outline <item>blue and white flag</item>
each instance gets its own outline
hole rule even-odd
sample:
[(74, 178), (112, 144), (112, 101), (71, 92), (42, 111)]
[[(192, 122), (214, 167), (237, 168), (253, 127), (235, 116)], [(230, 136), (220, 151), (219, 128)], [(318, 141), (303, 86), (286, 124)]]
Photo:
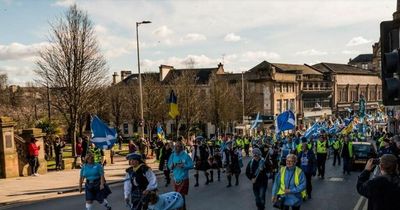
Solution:
[(259, 123), (260, 123), (264, 122), (260, 119), (260, 113), (258, 112), (256, 119), (253, 121), (251, 122), (253, 123), (250, 129), (254, 129), (258, 127)]
[(313, 135), (318, 133), (319, 129), (319, 125), (318, 123), (314, 123), (313, 126), (312, 126), (306, 130), (305, 134), (304, 132), (304, 137), (308, 139)]
[(99, 118), (96, 115), (92, 117), (91, 124), (92, 137), (91, 140), (95, 145), (97, 148), (104, 149), (111, 149), (115, 143), (116, 142), (117, 134), (116, 130), (112, 128), (110, 128)]
[(288, 110), (278, 115), (277, 119), (276, 120), (276, 133), (278, 133), (282, 131), (291, 130), (295, 128), (295, 118), (294, 113), (290, 110)]

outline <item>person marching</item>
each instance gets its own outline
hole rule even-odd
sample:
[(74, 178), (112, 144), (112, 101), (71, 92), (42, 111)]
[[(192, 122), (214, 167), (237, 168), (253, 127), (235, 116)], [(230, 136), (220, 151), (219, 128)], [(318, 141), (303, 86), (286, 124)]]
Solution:
[(85, 190), (86, 210), (91, 210), (94, 200), (98, 201), (99, 203), (106, 207), (107, 210), (111, 210), (112, 209), (106, 198), (112, 192), (106, 190), (104, 172), (103, 166), (99, 164), (94, 162), (94, 155), (91, 153), (87, 153), (85, 157), (85, 162), (82, 167), (80, 171), (79, 190), (80, 194), (82, 191), (82, 184), (85, 179)]
[(249, 155), (250, 143), (249, 137), (247, 136), (248, 135), (244, 136), (244, 146), (245, 154), (248, 158)]
[(214, 180), (214, 171), (212, 170), (216, 169), (217, 171), (217, 177), (219, 182), (220, 180), (220, 169), (222, 166), (221, 157), (219, 147), (221, 146), (217, 145), (217, 141), (214, 139), (215, 140), (210, 140), (209, 144), (209, 148), (210, 154), (208, 160), (210, 167), (210, 182), (212, 183)]
[(258, 210), (264, 210), (265, 208), (265, 200), (266, 192), (268, 185), (268, 172), (271, 172), (272, 164), (269, 160), (265, 160), (261, 155), (262, 155), (261, 151), (257, 148), (256, 148), (252, 150), (253, 156), (252, 160), (249, 162), (246, 168), (246, 175), (248, 179), (252, 181), (253, 189), (253, 193), (255, 197), (256, 205)]
[(348, 135), (344, 135), (344, 140), (343, 145), (340, 152), (341, 156), (343, 159), (343, 176), (346, 172), (349, 176), (350, 174), (350, 161), (353, 156), (353, 145), (351, 141), (350, 142), (349, 137)]
[(318, 176), (322, 179), (324, 179), (325, 175), (325, 168), (327, 156), (328, 146), (327, 139), (325, 134), (321, 134), (320, 138), (317, 141), (317, 158)]
[(332, 146), (334, 153), (333, 166), (337, 165), (336, 164), (336, 159), (338, 162), (339, 167), (341, 164), (340, 152), (342, 144), (342, 140), (340, 134), (332, 144)]
[(241, 172), (240, 159), (241, 161), (241, 153), (238, 149), (234, 149), (233, 146), (233, 141), (229, 141), (226, 145), (227, 147), (223, 152), (223, 156), (222, 160), (224, 167), (225, 165), (227, 175), (228, 183), (227, 188), (228, 186), (228, 188), (232, 186), (231, 183), (232, 175), (235, 175), (235, 181), (236, 179), (235, 186), (239, 185), (239, 176)]
[(169, 169), (172, 170), (174, 181), (174, 187), (175, 191), (180, 193), (181, 194), (184, 201), (184, 204), (182, 210), (186, 210), (186, 202), (185, 197), (188, 193), (189, 187), (189, 170), (194, 168), (193, 167), (193, 162), (189, 155), (184, 151), (183, 143), (179, 141), (175, 143), (175, 148), (169, 159), (168, 164)]
[(130, 167), (126, 171), (125, 179), (124, 184), (124, 196), (126, 204), (130, 206), (131, 210), (138, 210), (147, 209), (147, 204), (143, 201), (145, 196), (151, 191), (157, 190), (157, 180), (155, 175), (151, 168), (146, 165), (143, 160), (143, 156), (138, 153), (129, 153), (126, 158), (129, 162)]
[(95, 146), (96, 145), (92, 142), (89, 149), (89, 153), (92, 153), (94, 157), (94, 162), (100, 164), (104, 166), (105, 165), (104, 158), (104, 154), (103, 150)]
[(196, 172), (194, 176), (195, 178), (196, 183), (195, 183), (194, 187), (198, 187), (199, 185), (199, 171), (204, 171), (205, 177), (206, 177), (206, 181), (205, 185), (207, 185), (210, 183), (208, 170), (210, 167), (208, 160), (209, 156), (209, 149), (204, 139), (202, 139), (198, 137), (196, 140), (196, 144), (193, 145), (192, 156), (192, 160), (194, 161), (195, 165)]
[(308, 149), (307, 141), (308, 140), (303, 137), (302, 142), (302, 151), (299, 153), (298, 158), (300, 160), (298, 164), (303, 171), (305, 175), (306, 181), (306, 185), (307, 199), (311, 199), (312, 185), (311, 181), (313, 176), (317, 175), (316, 174), (316, 160), (315, 155), (313, 151)]
[(306, 198), (306, 181), (305, 176), (302, 170), (298, 167), (296, 167), (297, 157), (293, 154), (289, 154), (286, 158), (286, 166), (282, 167), (279, 171), (275, 179), (272, 190), (272, 202), (276, 203), (279, 198), (284, 200), (281, 204), (280, 209), (287, 210), (290, 208), (293, 210), (299, 210), (303, 200)]
[(172, 148), (171, 143), (167, 142), (162, 146), (162, 147), (160, 151), (160, 157), (159, 170), (164, 172), (164, 174), (166, 182), (165, 187), (167, 187), (170, 183), (170, 171), (168, 167), (168, 162), (169, 158), (172, 153)]

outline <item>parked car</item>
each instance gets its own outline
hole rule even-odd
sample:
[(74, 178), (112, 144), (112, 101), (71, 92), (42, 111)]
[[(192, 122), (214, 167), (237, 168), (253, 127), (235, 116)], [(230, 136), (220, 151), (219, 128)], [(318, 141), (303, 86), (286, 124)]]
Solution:
[(353, 168), (362, 167), (364, 167), (368, 160), (368, 159), (377, 157), (377, 153), (375, 148), (373, 144), (369, 142), (353, 142), (353, 158), (352, 162)]

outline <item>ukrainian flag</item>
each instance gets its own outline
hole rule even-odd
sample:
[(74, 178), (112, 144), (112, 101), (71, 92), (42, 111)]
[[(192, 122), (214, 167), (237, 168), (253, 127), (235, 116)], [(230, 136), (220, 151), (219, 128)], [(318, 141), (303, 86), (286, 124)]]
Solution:
[(168, 101), (170, 105), (170, 108), (169, 115), (174, 119), (180, 114), (178, 109), (177, 98), (173, 90), (171, 90), (169, 101)]
[(340, 132), (345, 135), (346, 135), (352, 132), (353, 128), (353, 123), (355, 122), (351, 121), (346, 128), (345, 128)]

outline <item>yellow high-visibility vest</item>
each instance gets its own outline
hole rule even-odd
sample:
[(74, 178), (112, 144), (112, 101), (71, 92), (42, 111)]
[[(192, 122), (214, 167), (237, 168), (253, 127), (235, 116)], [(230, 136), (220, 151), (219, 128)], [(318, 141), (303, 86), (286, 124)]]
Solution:
[(318, 140), (317, 143), (317, 153), (327, 153), (327, 150), (326, 141), (322, 142)]
[[(277, 195), (282, 195), (286, 193), (284, 191), (286, 187), (285, 185), (285, 181), (284, 183), (285, 177), (286, 167), (281, 167), (280, 172), (280, 187), (277, 193)], [(299, 185), (300, 175), (302, 171), (299, 167), (296, 166), (295, 168), (294, 175), (294, 182), (297, 187)], [(301, 193), (302, 198), (304, 199), (307, 197), (307, 193), (306, 190), (303, 190)]]

